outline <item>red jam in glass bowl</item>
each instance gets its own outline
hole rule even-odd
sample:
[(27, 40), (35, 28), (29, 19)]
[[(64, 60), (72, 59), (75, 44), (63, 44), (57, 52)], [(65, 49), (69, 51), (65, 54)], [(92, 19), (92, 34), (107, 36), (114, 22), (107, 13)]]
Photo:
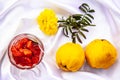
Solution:
[(8, 55), (11, 63), (17, 67), (21, 69), (30, 69), (34, 67), (38, 64), (39, 64), (42, 59), (42, 58), (44, 54), (44, 48), (42, 43), (36, 36), (29, 34), (20, 34), (18, 35), (12, 39), (9, 45), (8, 50)]

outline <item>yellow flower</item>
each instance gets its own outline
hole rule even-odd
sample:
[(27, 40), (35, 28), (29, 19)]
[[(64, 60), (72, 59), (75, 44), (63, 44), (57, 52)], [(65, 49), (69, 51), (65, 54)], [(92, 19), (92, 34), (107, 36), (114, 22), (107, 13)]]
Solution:
[(44, 9), (37, 18), (37, 21), (39, 25), (39, 27), (43, 33), (44, 32), (46, 35), (52, 35), (56, 34), (56, 33), (58, 30), (58, 24), (57, 26), (58, 19), (55, 13), (52, 9)]

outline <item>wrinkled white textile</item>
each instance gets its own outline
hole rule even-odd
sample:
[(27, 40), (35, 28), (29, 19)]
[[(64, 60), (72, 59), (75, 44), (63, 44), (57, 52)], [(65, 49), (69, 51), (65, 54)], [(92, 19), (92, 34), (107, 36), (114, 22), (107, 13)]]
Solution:
[[(6, 49), (11, 39), (16, 35), (22, 33), (30, 33), (36, 35), (43, 42), (45, 49), (45, 54), (42, 61), (45, 67), (44, 68), (46, 69), (41, 69), (41, 71), (42, 75), (40, 79), (35, 79), (38, 80), (119, 80), (120, 78), (120, 51), (120, 24), (120, 0), (0, 0), (0, 60), (1, 60)], [(82, 39), (84, 44), (80, 44), (84, 47), (91, 41), (97, 38), (103, 38), (108, 40), (113, 44), (114, 44), (118, 51), (118, 58), (116, 62), (113, 66), (108, 69), (105, 70), (101, 69), (94, 69), (90, 67), (85, 63), (81, 70), (77, 72), (65, 72), (60, 70), (57, 66), (55, 62), (55, 53), (58, 48), (63, 44), (67, 42), (71, 41), (71, 39), (67, 38), (62, 34), (61, 29), (59, 29), (58, 33), (54, 36), (49, 37), (45, 35), (40, 31), (36, 22), (36, 18), (42, 9), (47, 8), (51, 8), (56, 12), (59, 17), (63, 16), (67, 16), (71, 14), (80, 13), (79, 9), (77, 8), (83, 3), (87, 3), (89, 4), (91, 8), (95, 9), (94, 17), (95, 17), (94, 21), (93, 23), (97, 26), (93, 27), (89, 27), (89, 33), (85, 33), (87, 37), (87, 39)], [(1, 67), (1, 72), (0, 76), (2, 80), (14, 80), (13, 76), (11, 74), (13, 73), (9, 70), (11, 69), (11, 65), (8, 59), (8, 57), (4, 57), (3, 63), (0, 63)], [(16, 74), (18, 74), (16, 69)]]

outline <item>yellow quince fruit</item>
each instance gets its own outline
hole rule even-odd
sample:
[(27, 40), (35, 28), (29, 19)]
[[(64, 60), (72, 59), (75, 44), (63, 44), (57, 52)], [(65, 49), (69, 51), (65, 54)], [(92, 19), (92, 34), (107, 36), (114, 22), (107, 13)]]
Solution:
[(96, 39), (94, 40), (87, 45), (86, 48), (85, 53), (86, 59), (89, 65), (94, 68), (101, 68), (106, 69), (113, 65), (115, 62), (117, 58), (117, 53), (116, 49), (108, 40), (102, 39)]
[(57, 50), (56, 55), (56, 60), (57, 64), (59, 67), (61, 69), (65, 71), (76, 71), (80, 69), (84, 63), (85, 59), (84, 51), (80, 44), (76, 44), (71, 42), (69, 42), (63, 45)]

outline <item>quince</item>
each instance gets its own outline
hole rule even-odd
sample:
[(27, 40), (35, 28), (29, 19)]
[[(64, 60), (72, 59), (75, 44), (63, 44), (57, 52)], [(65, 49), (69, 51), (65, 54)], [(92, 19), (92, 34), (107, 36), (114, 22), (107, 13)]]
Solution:
[(61, 69), (65, 71), (73, 71), (71, 72), (79, 70), (82, 66), (84, 64), (85, 58), (84, 51), (82, 47), (81, 46), (81, 45), (70, 42), (67, 43), (63, 45), (57, 50), (56, 55), (56, 60), (57, 64), (59, 67)]
[(86, 48), (85, 53), (86, 59), (89, 65), (94, 68), (101, 68), (106, 69), (113, 65), (115, 62), (117, 57), (117, 53), (116, 49), (108, 40), (102, 39), (96, 39), (94, 40), (87, 45)]

